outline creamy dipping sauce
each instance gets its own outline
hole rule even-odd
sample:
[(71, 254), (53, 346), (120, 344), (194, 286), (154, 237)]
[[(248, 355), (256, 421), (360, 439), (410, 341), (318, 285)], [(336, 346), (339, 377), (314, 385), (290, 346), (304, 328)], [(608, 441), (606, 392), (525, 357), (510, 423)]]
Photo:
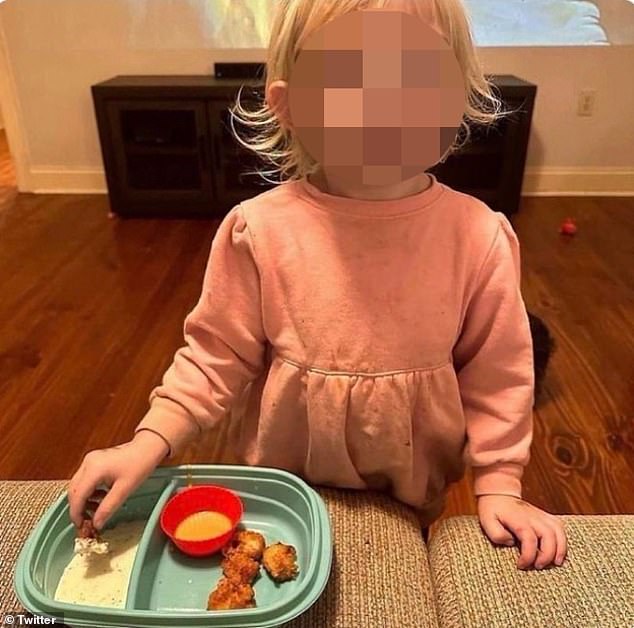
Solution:
[(121, 522), (112, 529), (104, 531), (102, 535), (104, 541), (108, 543), (109, 551), (105, 554), (74, 555), (72, 559), (63, 572), (54, 597), (57, 601), (75, 604), (115, 608), (124, 608), (128, 590), (131, 571), (141, 536), (146, 525), (145, 521)]
[(231, 520), (225, 515), (221, 513), (213, 511), (202, 511), (188, 516), (178, 525), (173, 536), (182, 541), (201, 541), (211, 539), (225, 534), (229, 532), (233, 526)]

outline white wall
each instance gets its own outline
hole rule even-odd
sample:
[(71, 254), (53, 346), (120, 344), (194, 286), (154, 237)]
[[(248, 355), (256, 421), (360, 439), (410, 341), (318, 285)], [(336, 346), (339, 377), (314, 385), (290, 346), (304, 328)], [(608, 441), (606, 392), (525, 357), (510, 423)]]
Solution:
[[(0, 25), (4, 31), (7, 54), (15, 88), (18, 114), (24, 136), (27, 175), (23, 187), (32, 190), (103, 190), (105, 185), (89, 86), (117, 74), (184, 74), (211, 73), (214, 60), (262, 60), (262, 52), (217, 50), (198, 46), (189, 49), (133, 48), (128, 44), (125, 0), (92, 1), (82, 0), (10, 0), (0, 5)], [(525, 184), (525, 193), (570, 193), (575, 192), (634, 193), (634, 82), (631, 78), (634, 61), (634, 47), (601, 47), (549, 48), (489, 48), (480, 50), (486, 72), (513, 74), (538, 84), (539, 90)], [(595, 117), (585, 118), (576, 117), (578, 93), (584, 87), (598, 90)], [(165, 21), (166, 37), (172, 24)]]

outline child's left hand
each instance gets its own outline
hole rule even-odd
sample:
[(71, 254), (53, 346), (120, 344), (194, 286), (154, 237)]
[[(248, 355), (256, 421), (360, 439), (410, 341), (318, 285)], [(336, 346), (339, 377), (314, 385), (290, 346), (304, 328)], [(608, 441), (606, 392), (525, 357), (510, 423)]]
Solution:
[(488, 538), (494, 543), (502, 545), (515, 545), (514, 535), (520, 544), (520, 556), (517, 563), (518, 568), (527, 569), (533, 566), (537, 569), (541, 569), (553, 563), (559, 566), (563, 563), (567, 552), (567, 543), (564, 527), (558, 518), (518, 498), (504, 495), (483, 495), (478, 498), (478, 513), (481, 525)]

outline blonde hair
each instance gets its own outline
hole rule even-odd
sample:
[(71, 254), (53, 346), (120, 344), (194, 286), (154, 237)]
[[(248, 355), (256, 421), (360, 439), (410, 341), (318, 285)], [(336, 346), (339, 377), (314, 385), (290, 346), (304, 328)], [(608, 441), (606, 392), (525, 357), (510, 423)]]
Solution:
[[(242, 87), (238, 93), (237, 100), (230, 110), (232, 131), (240, 144), (259, 155), (267, 167), (257, 171), (267, 182), (278, 183), (304, 177), (314, 172), (320, 166), (304, 149), (292, 129), (284, 128), (266, 102), (265, 93), (271, 83), (276, 80), (288, 80), (293, 66), (307, 37), (335, 18), (353, 11), (368, 8), (384, 8), (392, 0), (278, 0), (278, 9), (273, 21), (266, 65), (265, 91), (249, 99), (256, 104), (256, 109), (246, 108), (242, 101)], [(494, 86), (485, 76), (476, 54), (467, 13), (461, 0), (414, 0), (417, 6), (424, 2), (434, 11), (438, 25), (455, 54), (464, 77), (467, 100), (460, 131), (442, 161), (468, 143), (471, 136), (470, 124), (489, 126), (513, 112), (502, 110), (502, 103), (493, 91)], [(247, 135), (243, 136), (236, 128), (236, 122), (247, 130)], [(271, 175), (277, 175), (277, 180), (271, 179)]]

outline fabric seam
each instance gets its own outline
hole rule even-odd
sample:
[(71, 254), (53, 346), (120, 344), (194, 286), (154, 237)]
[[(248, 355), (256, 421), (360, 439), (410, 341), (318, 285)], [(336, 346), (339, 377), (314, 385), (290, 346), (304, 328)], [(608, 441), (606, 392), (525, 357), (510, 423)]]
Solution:
[(378, 378), (411, 373), (433, 371), (451, 364), (453, 360), (449, 359), (444, 362), (432, 366), (371, 373), (363, 372), (341, 371), (333, 371), (313, 366), (306, 365), (286, 357), (276, 354), (280, 360), (288, 364), (296, 367), (302, 370), (329, 376), (365, 377), (370, 378)]
[(264, 303), (263, 274), (261, 267), (259, 263), (256, 249), (255, 240), (242, 203), (238, 204), (238, 211), (244, 221), (249, 241), (249, 247), (251, 250), (253, 261), (259, 280), (260, 312), (260, 323), (265, 336), (266, 337), (264, 309), (265, 311)]
[[(326, 208), (314, 199), (305, 191), (300, 188), (295, 193), (299, 199), (303, 200), (322, 213), (327, 214), (334, 214), (345, 217), (378, 220), (390, 220), (413, 216), (431, 208), (438, 203), (445, 193), (446, 189), (442, 183), (438, 182), (440, 190), (436, 198), (427, 204), (418, 207), (409, 211), (397, 214), (384, 216), (359, 213), (331, 208)], [(298, 186), (302, 184), (298, 181)]]

